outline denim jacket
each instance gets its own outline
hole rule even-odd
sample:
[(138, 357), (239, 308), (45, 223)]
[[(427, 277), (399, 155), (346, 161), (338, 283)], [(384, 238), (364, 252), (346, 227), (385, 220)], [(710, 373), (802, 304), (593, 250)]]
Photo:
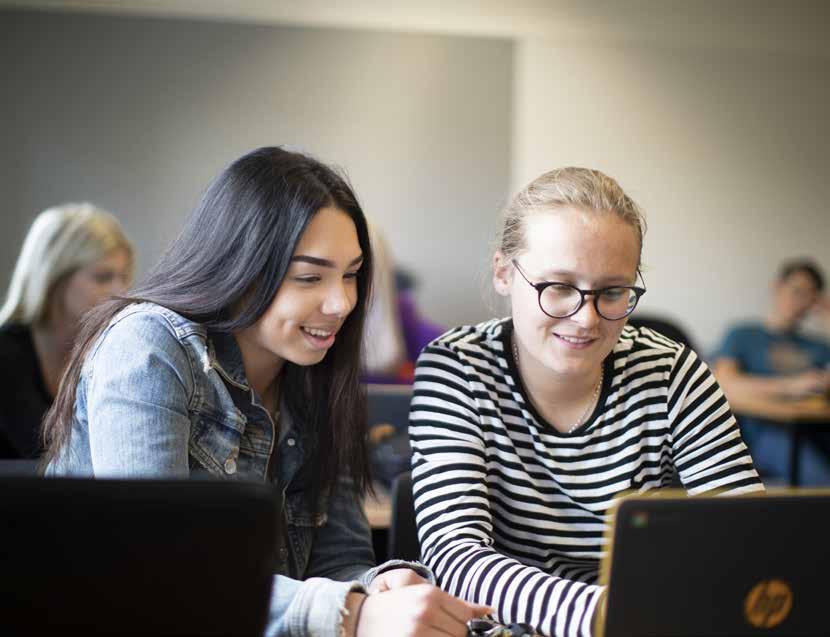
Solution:
[(156, 304), (132, 304), (115, 317), (87, 355), (78, 385), (71, 433), (69, 442), (47, 468), (47, 474), (107, 477), (184, 477), (203, 472), (226, 479), (272, 480), (282, 488), (284, 529), (266, 634), (273, 637), (309, 635), (338, 636), (345, 598), (349, 591), (363, 591), (376, 574), (405, 564), (434, 582), (432, 574), (421, 565), (394, 561), (375, 567), (368, 524), (357, 496), (346, 486), (327, 496), (318, 514), (308, 506), (302, 467), (309, 440), (300, 423), (291, 423), (283, 408), (277, 435), (271, 418), (248, 383), (236, 341), (231, 334), (208, 333), (204, 327)]

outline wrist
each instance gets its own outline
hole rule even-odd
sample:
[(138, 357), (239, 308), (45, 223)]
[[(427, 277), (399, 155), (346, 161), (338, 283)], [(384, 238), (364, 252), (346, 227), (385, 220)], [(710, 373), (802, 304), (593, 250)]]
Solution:
[(349, 592), (345, 600), (342, 624), (342, 628), (340, 633), (342, 637), (356, 637), (358, 633), (358, 627), (361, 611), (368, 595), (357, 592)]

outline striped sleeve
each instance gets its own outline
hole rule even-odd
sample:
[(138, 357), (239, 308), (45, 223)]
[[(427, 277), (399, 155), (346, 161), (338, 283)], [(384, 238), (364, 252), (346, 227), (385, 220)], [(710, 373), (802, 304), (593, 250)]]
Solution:
[(677, 352), (669, 383), (668, 409), (671, 426), (673, 461), (681, 481), (688, 493), (694, 495), (716, 490), (724, 496), (764, 490), (747, 449), (742, 439), (739, 428), (721, 388), (706, 364), (686, 347)]
[(591, 622), (603, 587), (567, 578), (572, 563), (552, 564), (548, 573), (494, 550), (494, 528), (487, 479), (489, 467), (484, 432), (486, 425), (477, 405), (476, 396), (483, 390), (465, 362), (444, 342), (430, 345), (419, 358), (410, 416), (410, 437), (413, 450), (413, 489), (418, 530), (423, 559), (433, 570), (442, 589), (466, 600), (492, 606), (497, 619), (503, 623), (528, 622), (544, 636), (586, 636), (591, 634)]

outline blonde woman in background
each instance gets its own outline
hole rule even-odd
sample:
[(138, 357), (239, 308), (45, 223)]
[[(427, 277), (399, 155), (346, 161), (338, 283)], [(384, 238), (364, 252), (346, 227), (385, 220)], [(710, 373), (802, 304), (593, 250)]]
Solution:
[(405, 341), (398, 308), (398, 297), (395, 282), (394, 262), (390, 255), (388, 245), (376, 224), (370, 223), (368, 227), (374, 258), (374, 265), (371, 302), (368, 309), (364, 331), (363, 351), (364, 373), (371, 380), (398, 380), (401, 376), (402, 370), (408, 361)]
[(38, 215), (25, 238), (0, 315), (0, 392), (0, 458), (36, 458), (40, 450), (38, 436), (41, 420), (53, 401), (83, 315), (95, 305), (112, 295), (122, 293), (128, 286), (133, 272), (133, 249), (122, 228), (114, 216), (88, 203), (64, 205), (47, 209)]
[(415, 361), (423, 348), (446, 330), (444, 326), (422, 316), (416, 305), (414, 289), (415, 285), (414, 278), (396, 266), (388, 244), (382, 232), (376, 224), (370, 224), (370, 236), (375, 256), (371, 303), (368, 310), (364, 331), (363, 358), (364, 362), (363, 379), (367, 383), (396, 384), (409, 384), (413, 382)]

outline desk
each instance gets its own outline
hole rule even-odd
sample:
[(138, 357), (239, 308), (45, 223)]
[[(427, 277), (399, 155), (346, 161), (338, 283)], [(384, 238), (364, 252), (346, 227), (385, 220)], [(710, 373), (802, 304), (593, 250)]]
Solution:
[(391, 521), (391, 497), (387, 489), (379, 483), (375, 483), (374, 488), (377, 497), (367, 496), (363, 504), (363, 508), (368, 520), (369, 524), (372, 529), (388, 529)]
[(368, 494), (363, 503), (363, 509), (369, 523), (376, 560), (380, 563), (389, 559), (389, 538), (391, 522), (391, 497), (386, 487), (379, 483), (374, 483), (376, 498)]
[(764, 419), (769, 425), (778, 427), (787, 431), (791, 437), (789, 480), (791, 486), (798, 486), (800, 450), (804, 435), (813, 432), (830, 432), (830, 400), (824, 397), (812, 397), (798, 400), (759, 398), (737, 402), (731, 401), (735, 414)]

